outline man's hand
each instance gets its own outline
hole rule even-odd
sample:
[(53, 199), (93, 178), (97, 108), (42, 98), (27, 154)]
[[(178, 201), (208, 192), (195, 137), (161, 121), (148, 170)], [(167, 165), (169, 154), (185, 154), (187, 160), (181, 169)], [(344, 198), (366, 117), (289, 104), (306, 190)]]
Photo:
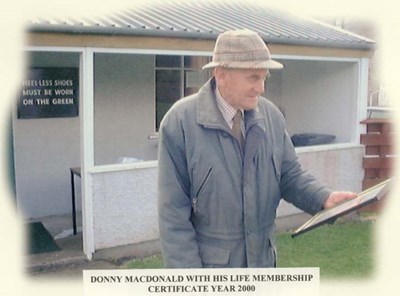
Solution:
[(332, 192), (332, 193), (325, 202), (324, 204), (324, 208), (326, 209), (330, 208), (343, 201), (346, 200), (354, 198), (357, 196), (356, 194), (352, 192), (342, 191), (334, 191), (336, 192)]

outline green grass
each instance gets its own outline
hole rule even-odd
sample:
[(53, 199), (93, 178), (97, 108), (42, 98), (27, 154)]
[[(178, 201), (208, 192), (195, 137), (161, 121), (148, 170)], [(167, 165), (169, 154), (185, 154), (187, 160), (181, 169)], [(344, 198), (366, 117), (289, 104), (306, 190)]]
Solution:
[(348, 222), (331, 225), (325, 225), (292, 239), (288, 233), (284, 233), (277, 236), (278, 256), (278, 267), (320, 267), (320, 272), (321, 278), (354, 277), (358, 278), (370, 276), (373, 271), (373, 257), (374, 253), (373, 248), (373, 222)]
[[(320, 272), (321, 278), (359, 278), (366, 277), (372, 274), (373, 268), (373, 222), (353, 222), (337, 223), (334, 225), (325, 225), (292, 239), (289, 233), (281, 233), (277, 235), (278, 259), (278, 267), (320, 267)], [(133, 269), (148, 268), (162, 268), (163, 264), (161, 255), (157, 255), (141, 259), (136, 259), (127, 263), (124, 267)]]
[(148, 257), (139, 259), (135, 259), (126, 263), (124, 267), (124, 268), (131, 269), (150, 269), (163, 268), (163, 260), (161, 254), (157, 254), (159, 255), (155, 255)]

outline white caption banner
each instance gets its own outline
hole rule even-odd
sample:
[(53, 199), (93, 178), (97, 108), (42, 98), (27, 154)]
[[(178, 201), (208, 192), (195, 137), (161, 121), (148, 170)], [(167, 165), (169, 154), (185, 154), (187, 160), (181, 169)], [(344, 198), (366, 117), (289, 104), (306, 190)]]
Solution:
[(264, 295), (272, 296), (276, 295), (283, 296), (303, 295), (312, 296), (319, 296), (319, 268), (250, 268), (246, 269), (139, 269), (117, 270), (83, 270), (85, 296), (91, 296), (114, 295), (112, 296), (139, 295), (143, 296), (154, 295), (249, 295), (253, 296)]

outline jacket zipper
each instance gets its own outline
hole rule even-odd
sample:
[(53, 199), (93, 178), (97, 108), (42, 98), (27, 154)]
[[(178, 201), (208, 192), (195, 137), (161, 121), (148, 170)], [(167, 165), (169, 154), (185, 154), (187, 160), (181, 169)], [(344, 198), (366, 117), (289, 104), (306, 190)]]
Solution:
[(192, 205), (194, 214), (195, 212), (196, 214), (198, 210), (197, 207), (198, 197), (202, 191), (210, 176), (213, 169), (214, 168), (210, 167), (207, 172), (207, 173), (202, 182), (199, 188), (196, 193), (192, 199)]

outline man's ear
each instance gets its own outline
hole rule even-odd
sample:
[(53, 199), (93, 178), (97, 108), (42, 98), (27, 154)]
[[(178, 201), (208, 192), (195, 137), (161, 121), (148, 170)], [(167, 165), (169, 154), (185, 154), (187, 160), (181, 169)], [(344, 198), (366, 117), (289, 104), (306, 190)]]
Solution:
[(220, 67), (216, 67), (215, 69), (214, 67), (214, 76), (218, 85), (223, 85), (225, 80), (226, 74), (226, 70)]

